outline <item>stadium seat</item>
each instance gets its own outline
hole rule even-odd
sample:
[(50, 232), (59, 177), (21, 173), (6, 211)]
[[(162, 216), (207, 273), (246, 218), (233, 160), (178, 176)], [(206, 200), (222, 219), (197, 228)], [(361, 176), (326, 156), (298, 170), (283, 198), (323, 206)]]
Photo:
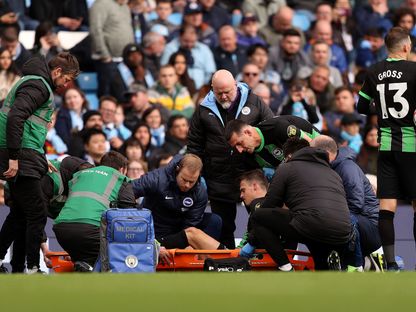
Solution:
[(94, 110), (98, 109), (98, 106), (99, 100), (97, 96), (98, 84), (97, 73), (93, 72), (84, 72), (79, 75), (77, 79), (77, 83), (80, 89), (84, 92), (89, 103), (89, 109)]

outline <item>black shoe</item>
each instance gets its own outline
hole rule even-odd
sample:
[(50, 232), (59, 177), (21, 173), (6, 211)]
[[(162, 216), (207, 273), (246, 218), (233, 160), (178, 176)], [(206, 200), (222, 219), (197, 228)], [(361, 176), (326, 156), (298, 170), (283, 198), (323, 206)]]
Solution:
[(328, 269), (332, 271), (341, 271), (341, 261), (339, 255), (337, 251), (333, 250), (329, 255), (327, 259), (328, 265)]
[(397, 263), (395, 262), (391, 262), (393, 263), (387, 263), (387, 271), (390, 272), (400, 272), (400, 269)]
[(79, 272), (86, 273), (93, 272), (93, 267), (87, 263), (83, 261), (76, 261), (74, 265), (74, 270), (75, 272)]
[(2, 264), (0, 267), (0, 274), (5, 274), (9, 273), (8, 269)]

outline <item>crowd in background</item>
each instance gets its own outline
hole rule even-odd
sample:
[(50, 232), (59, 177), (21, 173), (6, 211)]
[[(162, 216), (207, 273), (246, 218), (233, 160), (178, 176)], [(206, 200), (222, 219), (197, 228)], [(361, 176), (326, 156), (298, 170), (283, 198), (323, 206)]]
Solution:
[[(129, 178), (138, 178), (149, 170), (166, 165), (175, 154), (185, 153), (188, 133), (188, 121), (211, 87), (211, 76), (217, 69), (227, 69), (240, 81), (245, 83), (278, 115), (294, 115), (306, 119), (324, 133), (330, 135), (341, 145), (348, 145), (356, 152), (358, 163), (365, 173), (376, 175), (377, 143), (376, 116), (364, 117), (356, 113), (355, 103), (368, 66), (387, 57), (383, 37), (390, 28), (397, 25), (409, 30), (416, 50), (415, 24), (416, 0), (390, 1), (384, 0), (350, 1), (242, 0), (238, 1), (216, 0), (187, 1), (183, 0), (65, 0), (61, 1), (43, 0), (2, 0), (0, 4), (1, 45), (0, 50), (0, 99), (4, 100), (9, 90), (19, 78), (23, 63), (32, 55), (44, 55), (47, 60), (63, 50), (57, 35), (57, 31), (86, 31), (90, 34), (70, 50), (78, 58), (83, 72), (96, 72), (98, 79), (98, 109), (91, 109), (84, 91), (76, 83), (65, 90), (57, 90), (55, 123), (50, 126), (45, 149), (49, 158), (53, 159), (65, 154), (81, 157), (94, 164), (99, 164), (101, 157), (111, 149), (123, 153), (129, 160)], [(33, 49), (27, 50), (19, 40), (20, 30), (35, 30)]]

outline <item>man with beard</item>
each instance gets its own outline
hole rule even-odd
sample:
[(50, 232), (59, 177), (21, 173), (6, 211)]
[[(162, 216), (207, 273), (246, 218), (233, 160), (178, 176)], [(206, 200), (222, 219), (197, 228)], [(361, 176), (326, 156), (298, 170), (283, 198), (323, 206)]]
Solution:
[(27, 273), (36, 273), (39, 268), (39, 248), (42, 242), (43, 230), (46, 223), (46, 208), (41, 193), (41, 178), (47, 173), (48, 167), (43, 148), (46, 139), (47, 125), (50, 121), (54, 109), (53, 100), (53, 89), (63, 87), (76, 78), (79, 73), (79, 67), (77, 59), (67, 52), (61, 52), (47, 63), (43, 57), (32, 57), (23, 67), (23, 76), (14, 86), (6, 98), (0, 112), (0, 178), (8, 181), (12, 200), (14, 204), (10, 213), (13, 217), (16, 232), (26, 227), (26, 247)]
[(213, 212), (221, 216), (223, 225), (220, 241), (228, 248), (235, 248), (234, 236), (236, 211), (236, 203), (240, 201), (239, 196), (239, 186), (236, 179), (241, 173), (257, 167), (252, 155), (233, 153), (227, 142), (224, 134), (227, 123), (232, 120), (239, 119), (251, 125), (258, 123), (273, 116), (272, 112), (257, 95), (253, 94), (248, 86), (242, 83), (237, 83), (230, 72), (226, 70), (219, 70), (212, 76), (212, 89), (194, 113), (191, 123), (188, 138), (188, 152), (198, 155), (203, 160), (204, 166), (203, 176), (205, 177), (208, 187), (208, 194)]

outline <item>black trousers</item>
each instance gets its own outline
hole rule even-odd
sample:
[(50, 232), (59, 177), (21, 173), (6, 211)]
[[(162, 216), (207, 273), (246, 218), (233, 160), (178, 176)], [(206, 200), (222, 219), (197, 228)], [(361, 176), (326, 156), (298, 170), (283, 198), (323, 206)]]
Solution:
[(221, 235), (219, 241), (229, 249), (234, 249), (235, 247), (234, 232), (236, 228), (235, 223), (236, 214), (237, 212), (236, 203), (224, 202), (223, 201), (211, 200), (210, 203), (212, 212), (220, 216), (222, 220), (222, 228)]
[[(17, 180), (9, 182), (11, 201), (12, 199), (11, 209), (10, 213), (6, 220), (1, 232), (0, 241), (0, 256), (3, 256), (13, 240), (22, 247), (16, 249), (16, 254), (18, 261), (15, 265), (14, 271), (21, 269), (21, 256), (23, 245), (25, 250), (26, 260), (28, 268), (39, 267), (39, 252), (40, 246), (43, 240), (43, 234), (47, 219), (46, 204), (43, 198), (40, 179), (29, 177), (18, 176)], [(24, 236), (24, 245), (23, 242), (23, 234)]]
[(335, 246), (311, 240), (298, 233), (290, 224), (291, 217), (288, 209), (276, 208), (271, 209), (267, 208), (256, 209), (251, 218), (251, 224), (255, 238), (268, 252), (279, 267), (290, 262), (284, 249), (285, 247), (282, 241), (297, 241), (305, 244), (313, 256), (316, 270), (328, 270), (327, 257), (332, 250), (336, 250), (342, 254), (345, 248), (344, 244)]
[(100, 228), (91, 224), (81, 223), (61, 223), (53, 225), (53, 231), (55, 232), (58, 242), (61, 246), (70, 255), (72, 262), (81, 261), (86, 262), (92, 266), (94, 266), (99, 254), (100, 246)]

